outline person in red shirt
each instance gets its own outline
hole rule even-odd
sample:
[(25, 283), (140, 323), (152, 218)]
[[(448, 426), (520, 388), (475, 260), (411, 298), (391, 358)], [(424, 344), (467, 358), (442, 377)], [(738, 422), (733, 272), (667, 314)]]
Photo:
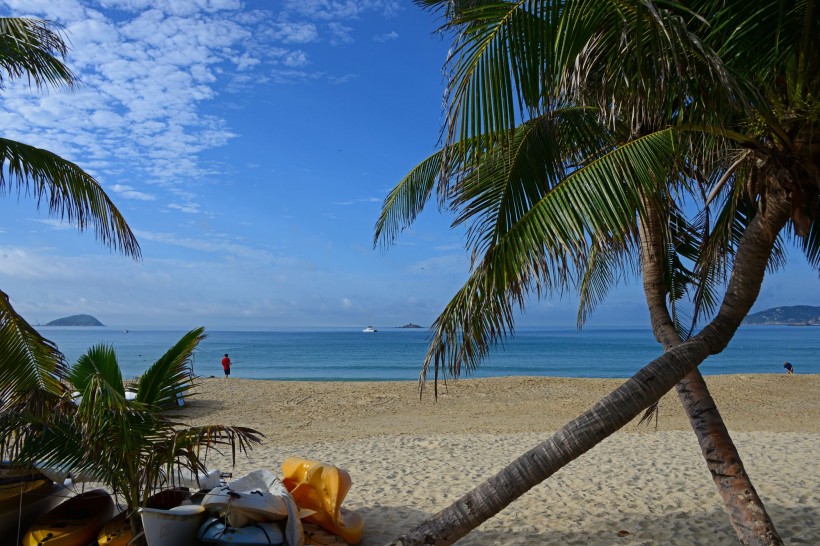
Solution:
[(224, 371), (225, 377), (226, 378), (230, 377), (230, 373), (231, 361), (228, 354), (226, 353), (223, 358), (221, 362)]

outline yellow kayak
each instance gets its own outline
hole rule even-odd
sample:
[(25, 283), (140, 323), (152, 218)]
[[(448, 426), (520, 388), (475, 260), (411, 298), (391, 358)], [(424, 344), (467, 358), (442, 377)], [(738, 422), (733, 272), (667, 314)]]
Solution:
[(17, 497), (13, 497), (0, 501), (0, 544), (17, 544), (20, 536), (29, 528), (30, 524), (43, 514), (47, 512), (63, 501), (70, 492), (61, 484), (48, 483), (37, 488), (23, 493)]
[(123, 511), (106, 524), (99, 533), (97, 541), (99, 546), (126, 546), (133, 536), (130, 522), (127, 512)]
[(86, 546), (95, 541), (103, 524), (111, 519), (114, 511), (114, 502), (106, 490), (96, 489), (71, 498), (45, 514), (35, 521), (23, 538), (21, 546)]
[[(299, 508), (314, 512), (302, 520), (306, 523), (313, 523), (339, 537), (349, 544), (357, 544), (361, 541), (364, 531), (364, 522), (361, 516), (341, 506), (352, 484), (348, 471), (329, 464), (294, 457), (290, 457), (282, 463), (283, 483), (290, 492)], [(321, 539), (317, 535), (311, 544), (322, 544)]]
[(17, 497), (24, 493), (38, 488), (52, 482), (48, 478), (35, 469), (31, 468), (14, 466), (3, 463), (0, 466), (0, 501)]

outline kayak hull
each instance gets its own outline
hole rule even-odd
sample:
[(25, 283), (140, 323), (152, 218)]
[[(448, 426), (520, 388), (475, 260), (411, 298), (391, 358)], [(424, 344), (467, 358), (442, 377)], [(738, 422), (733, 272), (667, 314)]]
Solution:
[(23, 537), (22, 546), (86, 546), (96, 540), (99, 532), (103, 525), (112, 518), (114, 510), (114, 502), (106, 490), (96, 489), (70, 498), (35, 521)]
[(68, 491), (64, 486), (52, 483), (48, 483), (33, 490), (27, 491), (20, 496), (8, 498), (0, 502), (0, 544), (17, 544), (22, 533), (26, 531), (36, 518), (54, 508), (68, 496)]

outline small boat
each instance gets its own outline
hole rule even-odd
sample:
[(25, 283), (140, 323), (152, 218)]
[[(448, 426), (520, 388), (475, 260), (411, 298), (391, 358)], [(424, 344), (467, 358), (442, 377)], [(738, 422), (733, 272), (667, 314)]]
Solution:
[[(285, 540), (289, 546), (302, 546), (304, 542), (304, 534), (299, 510), (293, 498), (284, 485), (274, 474), (266, 470), (259, 470), (250, 473), (221, 487), (212, 489), (202, 500), (202, 506), (208, 510), (216, 512), (223, 516), (228, 528), (242, 528), (255, 524), (285, 520)], [(266, 542), (260, 542), (256, 544), (269, 544)]]
[(361, 331), (364, 333), (376, 333), (377, 331), (372, 325), (372, 311), (370, 314), (370, 321), (369, 319), (370, 324), (365, 328)]
[(49, 481), (34, 489), (28, 490), (17, 496), (8, 497), (0, 502), (0, 544), (19, 544), (20, 535), (26, 531), (36, 518), (52, 509), (69, 496), (69, 490), (63, 486)]
[(68, 499), (36, 520), (23, 537), (22, 546), (86, 546), (96, 540), (99, 532), (103, 525), (112, 518), (114, 510), (114, 503), (108, 492), (102, 489), (95, 489)]

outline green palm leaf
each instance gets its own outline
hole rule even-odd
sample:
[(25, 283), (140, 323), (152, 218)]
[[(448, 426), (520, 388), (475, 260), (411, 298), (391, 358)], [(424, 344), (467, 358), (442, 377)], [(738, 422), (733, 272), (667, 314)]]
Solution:
[(27, 18), (0, 18), (0, 89), (5, 87), (5, 79), (20, 79), (25, 77), (38, 88), (50, 85), (56, 87), (64, 86), (71, 87), (76, 83), (76, 78), (60, 59), (64, 59), (67, 53), (67, 47), (59, 31), (59, 26), (52, 22)]
[(374, 229), (373, 245), (386, 247), (393, 243), (400, 233), (413, 222), (424, 207), (432, 193), (441, 172), (444, 155), (443, 151), (438, 151), (423, 161), (409, 172), (386, 197), (381, 212)]
[(480, 253), (506, 233), (537, 202), (582, 162), (589, 161), (613, 147), (612, 133), (599, 123), (595, 110), (586, 108), (564, 107), (526, 122), (505, 138), (507, 145), (499, 146), (473, 158), (475, 165), (469, 164), (462, 173), (457, 173), (449, 191), (452, 208), (460, 211), (454, 225), (469, 223), (468, 244), (476, 253)]
[(64, 357), (55, 344), (44, 338), (20, 316), (14, 310), (7, 295), (0, 290), (0, 353), (2, 360), (0, 367), (0, 399), (4, 405), (16, 402), (20, 396), (25, 396), (26, 391), (41, 390), (56, 393), (62, 393), (60, 378), (64, 376), (67, 370)]
[(643, 210), (642, 199), (656, 200), (658, 184), (667, 179), (676, 151), (674, 133), (670, 128), (626, 144), (573, 172), (537, 203), (488, 250), (467, 281), (445, 308), (432, 327), (433, 334), (421, 373), (421, 381), (425, 381), (432, 365), (435, 377), (459, 376), (464, 368), (468, 373), (484, 358), (493, 344), (502, 341), (513, 329), (515, 306), (523, 307), (526, 293), (533, 292), (538, 295), (566, 290), (578, 283), (586, 270), (591, 247), (603, 240), (619, 248), (635, 245), (637, 219)]
[(48, 151), (6, 139), (0, 138), (0, 193), (26, 195), (35, 199), (39, 208), (45, 201), (49, 214), (64, 220), (84, 231), (89, 225), (93, 226), (96, 236), (105, 245), (136, 259), (140, 259), (140, 249), (135, 237), (117, 208), (105, 193), (97, 181), (73, 163), (65, 160)]
[(597, 306), (603, 302), (611, 289), (621, 283), (631, 274), (637, 276), (639, 272), (639, 267), (635, 256), (636, 250), (629, 247), (615, 244), (610, 240), (603, 240), (591, 246), (584, 272), (578, 284), (579, 306), (576, 320), (576, 324), (579, 329), (583, 327)]
[[(205, 462), (209, 450), (229, 449), (234, 457), (260, 443), (262, 435), (253, 429), (215, 424), (206, 426), (188, 427), (169, 419), (164, 410), (176, 403), (176, 393), (186, 389), (188, 380), (185, 367), (192, 352), (204, 337), (203, 328), (197, 328), (187, 333), (144, 374), (139, 382), (137, 400), (125, 401), (121, 373), (114, 350), (104, 345), (93, 347), (73, 366), (69, 378), (84, 396), (75, 411), (61, 411), (41, 418), (36, 433), (27, 436), (21, 460), (68, 470), (101, 481), (124, 498), (130, 511), (135, 511), (158, 488), (175, 480), (179, 469), (186, 469), (196, 474), (206, 469)], [(70, 396), (64, 396), (67, 407), (74, 408)]]
[(192, 388), (190, 369), (190, 361), (194, 351), (200, 342), (205, 339), (204, 328), (200, 327), (187, 333), (140, 377), (137, 386), (136, 401), (155, 407), (167, 409), (177, 406), (177, 398)]

